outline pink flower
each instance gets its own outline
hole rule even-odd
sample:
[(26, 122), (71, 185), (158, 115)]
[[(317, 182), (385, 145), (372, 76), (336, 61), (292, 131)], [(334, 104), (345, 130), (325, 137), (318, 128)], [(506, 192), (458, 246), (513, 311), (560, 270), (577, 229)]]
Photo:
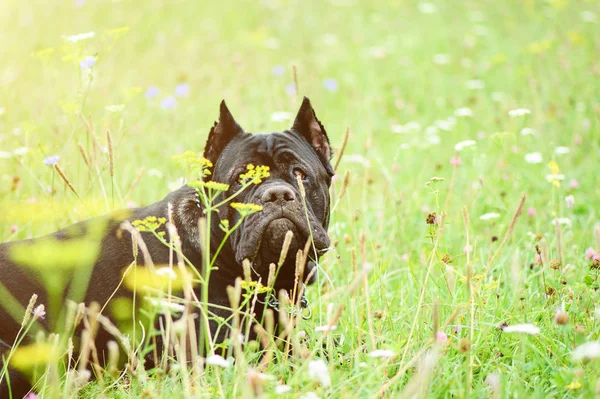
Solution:
[(409, 259), (409, 255), (405, 253), (406, 254), (403, 254), (401, 258), (403, 262), (404, 261), (408, 261)]
[(575, 136), (575, 143), (578, 145), (582, 144), (583, 140), (584, 139), (580, 136), (579, 135)]
[(28, 393), (24, 398), (25, 399), (38, 399), (38, 395), (36, 393), (32, 392)]
[(10, 229), (11, 233), (16, 233), (18, 230), (18, 226), (16, 225), (12, 225)]
[(570, 188), (575, 189), (579, 188), (580, 185), (579, 184), (577, 180), (575, 179), (571, 179), (569, 184), (570, 186)]
[(460, 157), (459, 156), (455, 156), (450, 159), (450, 163), (453, 167), (457, 167), (461, 165), (462, 163), (462, 161)]
[(535, 256), (535, 261), (537, 265), (538, 263), (538, 265), (542, 263), (542, 260), (541, 255), (537, 254)]
[(395, 162), (392, 166), (392, 171), (395, 172), (396, 172), (400, 170), (400, 165), (396, 163)]
[(464, 250), (465, 254), (467, 253), (471, 253), (473, 251), (473, 247), (470, 245), (466, 245), (463, 250)]
[(532, 217), (536, 215), (536, 209), (532, 207), (529, 207), (527, 211), (528, 216)]
[(586, 259), (589, 260), (593, 259), (594, 257), (598, 255), (592, 247), (586, 249), (585, 254)]
[(575, 204), (575, 200), (573, 195), (570, 195), (566, 197), (565, 200), (567, 208), (571, 209), (574, 205)]
[(443, 344), (447, 343), (448, 341), (448, 337), (446, 333), (442, 331), (438, 331), (436, 334), (436, 342)]

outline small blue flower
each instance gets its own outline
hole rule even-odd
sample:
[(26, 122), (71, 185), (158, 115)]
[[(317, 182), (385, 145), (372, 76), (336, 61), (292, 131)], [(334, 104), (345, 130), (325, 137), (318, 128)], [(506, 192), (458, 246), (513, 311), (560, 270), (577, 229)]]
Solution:
[(177, 85), (175, 89), (175, 96), (182, 97), (182, 96), (186, 96), (189, 94), (190, 88), (189, 84), (185, 83), (180, 83), (182, 84)]
[(339, 88), (339, 86), (338, 81), (332, 78), (328, 78), (323, 81), (323, 86), (329, 91), (333, 92), (338, 90)]
[(161, 108), (167, 110), (165, 109), (169, 109), (175, 107), (177, 101), (174, 96), (169, 96), (165, 98), (164, 98), (162, 102), (161, 103)]
[(296, 88), (294, 83), (289, 83), (291, 84), (286, 85), (285, 90), (288, 95), (296, 95)]
[(152, 86), (148, 88), (145, 93), (145, 97), (148, 99), (150, 99), (158, 95), (160, 91), (160, 89), (159, 88), (155, 86)]
[(80, 62), (80, 68), (83, 69), (88, 69), (94, 66), (96, 62), (96, 58), (93, 56), (87, 56), (81, 61)]
[(275, 76), (280, 76), (284, 74), (285, 70), (284, 66), (280, 65), (277, 65), (273, 67), (272, 72)]
[(48, 166), (53, 166), (59, 162), (60, 160), (60, 156), (58, 155), (47, 156), (43, 161), (43, 163)]

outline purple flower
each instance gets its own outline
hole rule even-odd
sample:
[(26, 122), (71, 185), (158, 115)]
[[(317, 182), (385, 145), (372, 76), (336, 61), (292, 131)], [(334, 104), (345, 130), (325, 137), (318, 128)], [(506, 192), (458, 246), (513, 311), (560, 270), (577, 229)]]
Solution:
[(291, 84), (286, 85), (285, 90), (288, 95), (296, 95), (296, 88), (294, 83), (289, 83)]
[(323, 86), (329, 91), (333, 92), (338, 90), (339, 88), (339, 86), (338, 81), (332, 78), (328, 78), (323, 81)]
[(158, 95), (160, 91), (160, 89), (159, 88), (155, 86), (152, 86), (148, 88), (145, 93), (145, 97), (148, 99), (150, 99)]
[(190, 89), (189, 84), (185, 83), (180, 83), (182, 84), (177, 85), (175, 89), (175, 96), (181, 97), (183, 96), (187, 96), (189, 93)]
[(43, 161), (43, 163), (48, 166), (52, 166), (56, 164), (60, 161), (60, 156), (58, 155), (47, 156)]
[(439, 343), (444, 344), (448, 342), (448, 337), (446, 333), (442, 331), (438, 331), (436, 334), (436, 341)]
[(285, 70), (284, 66), (280, 65), (277, 65), (273, 67), (272, 72), (275, 76), (280, 76), (284, 74)]
[(80, 68), (83, 69), (88, 69), (94, 66), (96, 62), (96, 58), (93, 56), (87, 56), (81, 61), (80, 62)]
[(589, 260), (593, 259), (594, 257), (598, 255), (592, 247), (586, 249), (585, 254), (586, 259)]
[(161, 108), (167, 110), (165, 109), (169, 109), (175, 107), (177, 101), (174, 96), (169, 96), (165, 98), (164, 98), (162, 102), (161, 103)]

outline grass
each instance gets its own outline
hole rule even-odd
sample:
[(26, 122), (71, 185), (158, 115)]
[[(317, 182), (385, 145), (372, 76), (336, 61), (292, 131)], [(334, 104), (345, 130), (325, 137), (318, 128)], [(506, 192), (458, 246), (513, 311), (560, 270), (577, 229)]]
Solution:
[[(152, 204), (178, 185), (182, 173), (171, 157), (186, 150), (200, 151), (224, 97), (237, 120), (249, 132), (287, 129), (292, 121), (271, 120), (275, 112), (295, 113), (302, 95), (309, 96), (335, 147), (340, 147), (347, 126), (351, 133), (332, 192), (336, 203), (346, 172), (351, 183), (332, 214), (330, 235), (336, 247), (321, 262), (327, 277), (307, 291), (315, 315), (297, 327), (308, 335), (301, 356), (280, 359), (261, 371), (275, 377), (272, 382), (252, 373), (257, 362), (248, 361), (229, 368), (210, 367), (187, 391), (174, 375), (134, 378), (131, 386), (118, 382), (109, 397), (146, 396), (251, 397), (260, 390), (273, 397), (277, 383), (291, 386), (291, 396), (364, 397), (424, 395), (440, 397), (591, 397), (600, 387), (598, 363), (575, 362), (570, 354), (578, 344), (599, 339), (596, 312), (599, 282), (585, 249), (600, 251), (598, 163), (600, 156), (600, 64), (598, 60), (600, 9), (598, 1), (418, 2), (414, 1), (370, 2), (339, 0), (328, 2), (206, 2), (55, 2), (7, 0), (0, 7), (0, 199), (0, 238), (4, 241), (42, 235), (80, 220), (133, 204)], [(161, 104), (181, 82), (189, 85), (189, 95), (176, 98), (176, 106), (162, 110)], [(501, 325), (534, 324), (541, 330), (537, 335), (502, 332)], [(310, 368), (322, 377), (315, 359), (325, 360), (332, 385), (315, 382)], [(96, 36), (70, 45), (62, 36), (92, 31)], [(59, 165), (70, 186), (43, 159), (59, 154)], [(326, 325), (341, 308), (334, 332), (315, 332), (315, 327)], [(299, 94), (289, 93), (293, 66), (297, 68)], [(96, 381), (83, 391), (90, 397), (98, 396), (101, 387)], [(80, 69), (80, 62), (88, 55), (96, 57), (92, 69)], [(567, 324), (556, 323), (557, 308), (569, 315)], [(377, 349), (391, 350), (392, 357), (369, 357)], [(541, 163), (527, 163), (525, 154), (540, 153)], [(511, 118), (509, 111), (523, 107), (531, 113)], [(467, 139), (477, 143), (457, 151), (455, 145)], [(161, 92), (147, 100), (146, 89), (156, 86)], [(553, 173), (565, 175), (555, 185), (546, 178)], [(523, 195), (527, 198), (519, 215), (514, 215)], [(435, 224), (426, 224), (427, 215), (436, 212)], [(576, 202), (570, 207), (565, 198), (571, 194)], [(535, 259), (538, 244), (542, 262)], [(569, 222), (552, 224), (561, 217)]]

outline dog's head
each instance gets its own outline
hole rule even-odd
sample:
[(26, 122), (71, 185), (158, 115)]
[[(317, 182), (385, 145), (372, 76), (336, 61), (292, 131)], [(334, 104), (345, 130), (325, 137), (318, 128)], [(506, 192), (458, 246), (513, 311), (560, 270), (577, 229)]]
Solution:
[[(334, 172), (330, 163), (331, 149), (325, 129), (317, 118), (309, 100), (305, 97), (292, 126), (289, 130), (267, 134), (251, 134), (246, 132), (237, 124), (224, 102), (221, 103), (219, 120), (212, 129), (206, 144), (204, 156), (213, 163), (212, 180), (230, 185), (229, 191), (223, 194), (223, 199), (240, 190), (240, 174), (247, 172), (247, 165), (262, 165), (270, 167), (270, 176), (260, 184), (250, 186), (241, 192), (233, 201), (262, 205), (263, 211), (249, 215), (229, 238), (225, 252), (234, 258), (239, 267), (246, 258), (250, 261), (254, 270), (266, 284), (270, 263), (278, 263), (286, 233), (291, 230), (293, 237), (286, 259), (278, 272), (276, 288), (289, 288), (293, 286), (297, 250), (304, 248), (306, 243), (311, 240), (307, 263), (302, 278), (314, 283), (316, 273), (315, 262), (331, 246), (327, 232), (330, 202), (329, 189)], [(219, 240), (224, 237), (218, 226), (219, 221), (228, 220), (230, 226), (235, 226), (241, 216), (227, 204), (219, 209), (218, 216), (210, 231)], [(304, 190), (304, 196), (298, 183), (299, 176)]]

